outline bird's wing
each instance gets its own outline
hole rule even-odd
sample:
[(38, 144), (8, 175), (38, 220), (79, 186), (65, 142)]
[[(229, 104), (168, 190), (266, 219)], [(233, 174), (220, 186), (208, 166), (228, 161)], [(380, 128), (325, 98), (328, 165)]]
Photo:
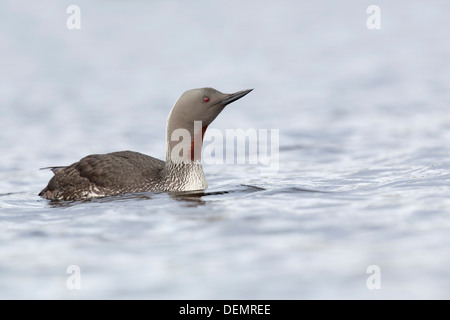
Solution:
[(71, 168), (82, 178), (87, 178), (90, 182), (102, 187), (124, 187), (132, 185), (136, 185), (147, 181), (149, 177), (156, 177), (159, 172), (164, 166), (164, 161), (137, 152), (127, 151), (121, 151), (107, 154), (97, 155), (91, 155), (84, 158), (64, 170), (65, 172)]

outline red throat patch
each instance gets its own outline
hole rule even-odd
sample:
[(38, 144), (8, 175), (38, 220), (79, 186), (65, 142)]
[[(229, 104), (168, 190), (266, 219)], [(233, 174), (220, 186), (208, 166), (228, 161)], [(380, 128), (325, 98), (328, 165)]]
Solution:
[(195, 141), (199, 141), (198, 140), (198, 137), (197, 140), (196, 139), (196, 135), (198, 134), (195, 134), (194, 138), (191, 142), (191, 161), (198, 160), (202, 159), (201, 158), (201, 149), (204, 136), (206, 130), (208, 126), (202, 126), (201, 136), (200, 145), (200, 150), (198, 151), (200, 154), (198, 157), (198, 159), (196, 159), (195, 154)]

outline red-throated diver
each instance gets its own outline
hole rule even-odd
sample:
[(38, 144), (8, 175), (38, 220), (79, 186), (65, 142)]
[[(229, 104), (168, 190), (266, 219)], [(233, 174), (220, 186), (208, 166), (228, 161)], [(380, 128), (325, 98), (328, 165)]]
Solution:
[(224, 94), (212, 88), (202, 88), (189, 90), (182, 94), (173, 107), (167, 120), (166, 141), (166, 162), (137, 152), (127, 151), (116, 152), (105, 154), (96, 154), (87, 156), (69, 166), (59, 167), (48, 167), (53, 170), (54, 175), (39, 195), (50, 200), (80, 200), (129, 193), (153, 191), (187, 191), (202, 190), (208, 188), (201, 164), (201, 151), (203, 136), (208, 126), (227, 105), (243, 97), (254, 89), (244, 90), (230, 94)]

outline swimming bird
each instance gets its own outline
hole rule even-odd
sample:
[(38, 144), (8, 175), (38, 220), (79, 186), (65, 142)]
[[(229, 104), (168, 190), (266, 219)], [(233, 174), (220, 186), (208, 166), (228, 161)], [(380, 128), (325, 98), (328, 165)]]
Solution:
[(202, 190), (208, 188), (201, 162), (201, 149), (204, 135), (207, 128), (227, 105), (247, 95), (252, 89), (244, 90), (229, 94), (222, 93), (212, 88), (200, 88), (185, 91), (176, 102), (172, 108), (167, 121), (166, 134), (166, 162), (138, 152), (128, 151), (89, 155), (68, 166), (49, 167), (44, 169), (51, 169), (54, 174), (45, 188), (38, 195), (49, 200), (62, 200), (66, 201), (79, 200), (130, 193), (156, 191), (172, 192)]

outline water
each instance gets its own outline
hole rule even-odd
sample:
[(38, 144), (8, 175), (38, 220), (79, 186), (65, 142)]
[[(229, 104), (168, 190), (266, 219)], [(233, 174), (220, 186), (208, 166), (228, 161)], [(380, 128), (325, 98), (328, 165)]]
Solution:
[[(68, 1), (3, 1), (0, 5), (1, 84), (0, 151), (0, 298), (75, 299), (79, 298), (210, 299), (270, 299), (339, 298), (347, 299), (450, 298), (450, 150), (450, 88), (449, 4), (444, 1), (376, 1), (381, 10), (381, 30), (368, 30), (366, 7), (375, 3), (363, 1), (290, 1), (278, 2), (244, 1), (149, 2), (131, 1), (77, 1), (81, 9), (81, 30), (66, 29)], [(164, 122), (173, 103), (184, 90), (209, 85), (227, 93), (253, 87), (255, 91), (227, 108), (210, 127), (217, 129), (280, 129), (279, 172), (263, 174), (257, 165), (204, 165), (210, 188), (203, 194), (178, 196), (164, 193), (145, 193), (85, 201), (53, 204), (36, 196), (52, 176), (50, 171), (39, 171), (41, 167), (70, 164), (89, 154), (131, 149), (164, 159)], [(69, 290), (67, 267), (77, 265), (81, 273), (81, 290)], [(379, 266), (380, 289), (367, 289), (368, 266)]]

